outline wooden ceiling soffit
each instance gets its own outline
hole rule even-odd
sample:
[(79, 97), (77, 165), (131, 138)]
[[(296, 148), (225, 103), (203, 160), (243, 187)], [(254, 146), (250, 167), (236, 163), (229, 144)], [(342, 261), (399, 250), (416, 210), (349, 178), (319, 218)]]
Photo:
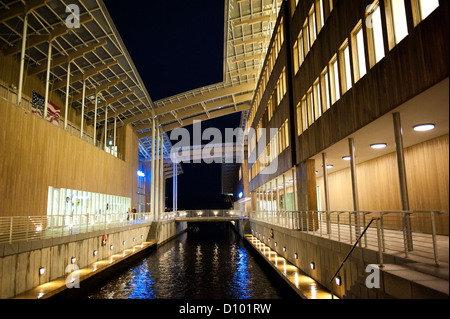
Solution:
[[(128, 79), (129, 78), (125, 76), (118, 79), (113, 80), (109, 82), (102, 84), (96, 88), (88, 90), (86, 92), (85, 96), (88, 97), (96, 93), (98, 94), (106, 90), (115, 85)], [(72, 102), (74, 102), (82, 99), (82, 93), (78, 93), (72, 97)]]

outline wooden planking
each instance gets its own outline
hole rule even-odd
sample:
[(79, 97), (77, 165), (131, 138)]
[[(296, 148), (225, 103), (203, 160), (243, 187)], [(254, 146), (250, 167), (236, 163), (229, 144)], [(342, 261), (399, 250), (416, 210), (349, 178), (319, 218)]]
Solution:
[[(427, 210), (442, 210), (447, 212), (436, 218), (436, 228), (438, 233), (449, 235), (449, 145), (449, 134), (445, 135), (405, 149), (405, 159), (407, 178), (410, 209), (414, 211)], [(373, 210), (377, 211), (386, 210), (390, 211), (401, 210), (401, 206), (396, 157), (395, 153), (386, 155), (357, 165), (358, 187), (360, 210)], [(350, 169), (349, 168), (328, 174), (330, 195), (330, 209), (340, 211), (353, 210)], [(413, 229), (419, 231), (430, 232), (430, 220), (422, 215), (416, 215), (412, 222)], [(325, 207), (323, 177), (316, 180), (321, 190), (321, 199), (322, 207)], [(395, 222), (391, 220), (391, 224), (396, 227), (402, 226), (399, 219)]]
[(0, 183), (1, 187), (0, 202), (0, 216), (19, 215), (46, 215), (48, 186), (52, 186), (120, 196), (132, 197), (132, 206), (137, 206), (137, 199), (138, 139), (131, 127), (125, 127), (126, 133), (124, 147), (126, 161), (122, 161), (43, 120), (0, 98), (0, 147), (2, 154), (0, 161)]

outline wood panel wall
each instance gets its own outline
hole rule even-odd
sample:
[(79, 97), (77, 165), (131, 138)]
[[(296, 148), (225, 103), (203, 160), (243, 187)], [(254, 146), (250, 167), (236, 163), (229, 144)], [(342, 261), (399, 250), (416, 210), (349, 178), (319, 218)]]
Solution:
[(47, 199), (49, 186), (120, 196), (131, 197), (132, 205), (136, 208), (138, 203), (137, 192), (138, 146), (138, 137), (130, 126), (126, 127), (124, 148), (125, 152), (125, 161), (120, 160), (98, 148), (72, 135), (50, 123), (39, 118), (9, 102), (0, 98), (0, 216), (16, 216), (45, 215), (47, 210)]
[[(444, 210), (445, 214), (439, 216), (436, 220), (437, 233), (449, 235), (449, 134), (406, 148), (404, 153), (405, 159), (410, 210), (417, 211)], [(360, 210), (390, 211), (401, 210), (401, 205), (398, 176), (396, 157), (395, 153), (386, 155), (357, 165), (357, 173)], [(330, 201), (330, 210), (342, 211), (353, 210), (350, 168), (328, 174)], [(416, 215), (413, 221), (413, 230), (429, 232), (430, 227), (430, 221), (422, 215)], [(319, 177), (316, 184), (320, 186), (322, 207), (325, 207), (323, 177)]]

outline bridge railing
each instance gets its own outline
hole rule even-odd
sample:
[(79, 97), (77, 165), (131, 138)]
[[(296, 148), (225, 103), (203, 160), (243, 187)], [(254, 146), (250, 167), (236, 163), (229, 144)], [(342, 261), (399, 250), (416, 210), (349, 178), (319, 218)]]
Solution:
[(133, 224), (146, 223), (151, 222), (150, 214), (142, 213), (125, 213), (105, 214), (92, 214), (68, 215), (34, 216), (16, 216), (0, 217), (0, 244), (10, 244), (12, 243), (53, 238), (95, 231), (127, 226)]
[(229, 219), (238, 218), (244, 218), (248, 216), (248, 213), (242, 212), (238, 210), (226, 210), (220, 209), (214, 210), (208, 209), (206, 210), (182, 210), (178, 211), (166, 212), (161, 216), (161, 220), (167, 220), (179, 218), (187, 219), (192, 218), (231, 218)]
[(389, 252), (396, 253), (403, 252), (406, 258), (411, 254), (422, 257), (434, 259), (435, 263), (439, 265), (439, 256), (444, 250), (448, 250), (449, 237), (436, 235), (436, 217), (444, 212), (438, 211), (253, 211), (248, 214), (250, 218), (286, 228), (302, 231), (315, 236), (323, 237), (353, 245), (361, 235), (364, 229), (372, 219), (376, 218), (378, 222), (372, 224), (361, 239), (361, 247), (372, 248), (380, 253)]

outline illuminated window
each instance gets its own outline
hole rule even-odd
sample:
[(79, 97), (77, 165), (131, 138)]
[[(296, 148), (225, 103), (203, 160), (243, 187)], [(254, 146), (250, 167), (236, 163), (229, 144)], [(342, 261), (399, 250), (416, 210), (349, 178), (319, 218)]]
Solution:
[(312, 89), (310, 89), (307, 93), (308, 112), (308, 121), (309, 127), (315, 121), (314, 112), (314, 102)]
[(302, 98), (301, 102), (301, 106), (302, 126), (303, 131), (305, 131), (308, 127), (307, 110), (307, 108), (306, 95)]
[(303, 31), (304, 49), (304, 55), (306, 56), (308, 53), (310, 49), (310, 45), (309, 28), (308, 21), (307, 19), (305, 23), (303, 26)]
[(343, 94), (349, 90), (352, 86), (351, 72), (350, 57), (350, 52), (348, 44), (348, 41), (346, 40), (343, 45), (339, 51), (340, 67), (341, 67), (342, 93)]
[(333, 104), (340, 99), (339, 77), (339, 71), (338, 67), (337, 58), (338, 57), (334, 56), (329, 65), (330, 79), (330, 84), (331, 100), (331, 104)]
[(296, 109), (297, 113), (297, 132), (300, 136), (303, 131), (302, 122), (301, 102), (297, 105)]
[(388, 29), (389, 45), (390, 49), (391, 49), (403, 39), (408, 35), (408, 31), (406, 13), (404, 0), (386, 0), (387, 23)]
[(305, 56), (304, 45), (303, 29), (302, 31), (301, 29), (298, 39), (298, 53), (299, 67), (303, 64)]
[(326, 112), (330, 107), (330, 103), (329, 84), (329, 80), (328, 69), (327, 66), (323, 72), (322, 72), (321, 77), (321, 81), (322, 101), (322, 114)]
[(309, 12), (309, 24), (310, 42), (310, 46), (312, 46), (315, 41), (317, 36), (316, 17), (315, 11), (314, 4), (313, 4)]
[(369, 50), (370, 66), (372, 67), (380, 61), (385, 56), (384, 45), (383, 33), (380, 8), (377, 0), (369, 9), (366, 13), (366, 25), (367, 29)]
[(439, 7), (439, 0), (412, 0), (413, 13), (415, 26), (418, 24), (427, 17), (436, 9)]
[(364, 76), (367, 72), (366, 67), (365, 48), (364, 43), (362, 26), (362, 22), (360, 21), (352, 33), (351, 39), (352, 39), (353, 63), (354, 77), (354, 81), (357, 82), (360, 78)]
[(295, 73), (297, 73), (299, 69), (300, 64), (299, 63), (299, 54), (298, 45), (298, 41), (296, 41), (293, 48), (294, 65), (294, 69)]
[(317, 120), (322, 114), (322, 108), (321, 95), (320, 82), (318, 78), (313, 85), (314, 103), (314, 110), (315, 120)]
[(317, 33), (320, 33), (321, 30), (324, 25), (324, 13), (323, 0), (316, 0), (316, 7), (317, 25)]

